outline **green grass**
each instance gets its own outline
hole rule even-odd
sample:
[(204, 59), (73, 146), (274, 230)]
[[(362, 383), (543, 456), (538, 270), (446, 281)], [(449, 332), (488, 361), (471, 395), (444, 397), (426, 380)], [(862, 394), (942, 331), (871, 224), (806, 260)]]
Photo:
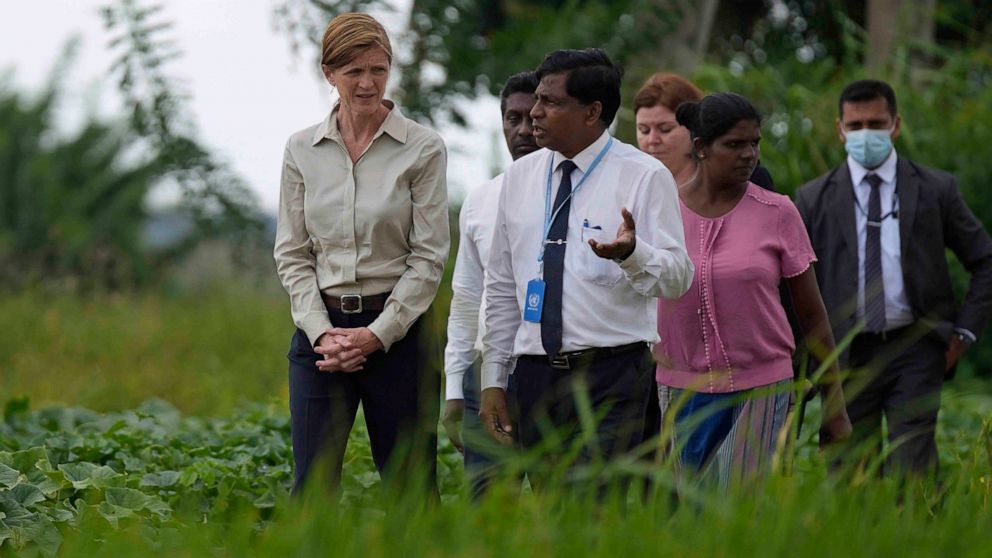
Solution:
[[(829, 479), (814, 438), (818, 409), (811, 406), (790, 475), (773, 475), (765, 485), (740, 488), (727, 493), (691, 492), (681, 505), (672, 505), (669, 467), (623, 462), (617, 467), (657, 481), (658, 493), (648, 501), (631, 500), (623, 513), (616, 505), (565, 499), (556, 488), (535, 496), (512, 480), (478, 505), (466, 501), (460, 457), (443, 437), (439, 449), (440, 504), (425, 509), (383, 493), (372, 463), (362, 417), (357, 420), (346, 459), (341, 505), (314, 493), (302, 501), (289, 501), (290, 461), (284, 356), (291, 329), (285, 297), (234, 288), (170, 297), (159, 294), (81, 297), (23, 293), (0, 298), (0, 401), (29, 396), (32, 412), (12, 403), (0, 427), (0, 540), (0, 556), (31, 556), (58, 548), (60, 556), (506, 556), (893, 556), (983, 556), (992, 519), (992, 437), (992, 395), (987, 382), (959, 378), (945, 389), (938, 431), (942, 483), (922, 491), (902, 492), (891, 482), (864, 477), (845, 484)], [(427, 317), (430, 350), (440, 354), (443, 320), (438, 311)], [(141, 402), (155, 395), (167, 401)], [(65, 407), (88, 407), (101, 413)]]
[(200, 415), (223, 415), (246, 401), (287, 400), (286, 353), (293, 330), (286, 297), (231, 287), (213, 289), (197, 294), (167, 297), (156, 293), (84, 296), (33, 292), (0, 295), (0, 400), (28, 395), (35, 406), (54, 404), (77, 405), (101, 411), (132, 408), (153, 395), (165, 399), (184, 412)]
[[(0, 427), (0, 540), (0, 555), (30, 555), (43, 551), (68, 556), (521, 556), (830, 556), (834, 555), (987, 556), (982, 542), (992, 521), (988, 395), (953, 395), (942, 418), (941, 446), (953, 467), (945, 467), (941, 485), (903, 492), (894, 482), (862, 478), (850, 484), (829, 479), (810, 430), (802, 435), (794, 472), (773, 474), (766, 482), (721, 493), (705, 489), (688, 491), (681, 505), (673, 503), (670, 467), (629, 461), (612, 466), (657, 482), (653, 498), (629, 498), (625, 512), (613, 499), (601, 504), (571, 497), (553, 487), (539, 494), (519, 490), (519, 481), (507, 480), (480, 504), (462, 498), (464, 482), (458, 456), (446, 440), (441, 443), (439, 469), (442, 504), (424, 507), (411, 498), (384, 492), (373, 471), (365, 429), (357, 423), (347, 454), (341, 504), (336, 504), (317, 492), (293, 502), (287, 496), (290, 478), (287, 417), (281, 406), (256, 406), (222, 419), (185, 418), (164, 402), (149, 402), (134, 411), (102, 414), (61, 407), (30, 412), (11, 404)], [(948, 442), (956, 437), (969, 443), (958, 446)]]

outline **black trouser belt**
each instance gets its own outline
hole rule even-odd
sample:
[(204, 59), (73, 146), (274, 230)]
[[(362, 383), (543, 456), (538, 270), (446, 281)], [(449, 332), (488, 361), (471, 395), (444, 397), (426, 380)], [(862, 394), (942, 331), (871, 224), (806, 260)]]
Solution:
[(373, 295), (348, 295), (334, 296), (321, 293), (322, 299), (327, 307), (341, 312), (347, 314), (355, 314), (367, 311), (376, 311), (381, 312), (390, 293), (385, 293)]
[(536, 362), (548, 363), (553, 368), (567, 370), (586, 365), (598, 359), (606, 358), (648, 347), (645, 341), (640, 341), (619, 346), (600, 348), (592, 348), (576, 351), (561, 353), (551, 358), (546, 355), (522, 355), (518, 358)]
[(881, 332), (862, 332), (855, 337), (851, 342), (877, 344), (888, 342), (905, 335), (911, 331), (915, 324), (909, 325)]

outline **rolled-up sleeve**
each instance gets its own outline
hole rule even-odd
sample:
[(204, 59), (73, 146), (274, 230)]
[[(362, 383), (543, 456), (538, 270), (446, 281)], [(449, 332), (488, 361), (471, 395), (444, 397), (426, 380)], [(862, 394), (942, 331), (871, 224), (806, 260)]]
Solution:
[(442, 277), (443, 266), (447, 258), (450, 242), (449, 232), (446, 175), (446, 154), (444, 145), (440, 138), (435, 136), (425, 147), (420, 159), (422, 164), (411, 182), (412, 226), (408, 237), (410, 252), (406, 259), (406, 270), (395, 285), (382, 313), (369, 327), (387, 351), (393, 343), (404, 337), (411, 325), (427, 310), (434, 298)]
[(281, 175), (280, 196), (274, 255), (278, 275), (283, 286), (290, 296), (291, 312), (294, 323), (305, 332), (312, 345), (322, 333), (332, 325), (319, 291), (312, 240), (306, 226), (304, 211), (305, 185), (301, 174), (294, 160), (289, 143), (287, 143)]
[(627, 280), (636, 291), (645, 296), (673, 299), (681, 297), (691, 286), (694, 268), (685, 246), (684, 231), (676, 184), (667, 168), (646, 173), (635, 192), (632, 200), (636, 234), (635, 248), (632, 254), (619, 264)]
[(521, 322), (521, 315), (516, 293), (516, 287), (512, 264), (510, 247), (506, 229), (507, 192), (508, 186), (504, 176), (504, 185), (501, 193), (497, 218), (493, 233), (489, 259), (486, 265), (485, 296), (485, 332), (483, 338), (483, 363), (481, 373), (481, 389), (496, 387), (506, 389), (513, 359), (512, 353), (515, 337)]

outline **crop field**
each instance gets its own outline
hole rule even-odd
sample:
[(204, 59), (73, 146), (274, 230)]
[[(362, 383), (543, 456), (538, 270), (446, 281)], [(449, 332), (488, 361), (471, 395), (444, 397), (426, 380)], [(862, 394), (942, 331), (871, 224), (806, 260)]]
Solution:
[[(481, 503), (467, 500), (460, 456), (442, 435), (439, 451), (440, 502), (427, 505), (383, 489), (373, 466), (361, 416), (352, 431), (339, 503), (318, 492), (289, 499), (292, 476), (284, 356), (291, 329), (281, 296), (252, 292), (211, 291), (196, 295), (124, 295), (79, 299), (27, 293), (0, 298), (0, 402), (5, 403), (0, 432), (0, 556), (607, 556), (988, 556), (987, 538), (992, 520), (992, 392), (988, 383), (967, 377), (956, 380), (945, 389), (938, 433), (941, 454), (940, 483), (903, 490), (893, 482), (869, 476), (840, 481), (829, 477), (814, 440), (815, 428), (805, 427), (789, 460), (763, 483), (722, 493), (704, 489), (688, 491), (679, 502), (673, 498), (670, 466), (630, 460), (591, 474), (623, 472), (653, 484), (647, 495), (594, 503), (555, 489), (532, 493), (510, 474)], [(818, 419), (815, 405), (806, 420), (809, 426)]]

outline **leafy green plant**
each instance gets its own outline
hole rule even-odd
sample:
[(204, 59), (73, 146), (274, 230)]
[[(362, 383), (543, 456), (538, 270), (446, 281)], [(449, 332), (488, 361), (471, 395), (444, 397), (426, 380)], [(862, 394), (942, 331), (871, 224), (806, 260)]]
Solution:
[[(669, 472), (657, 464), (631, 459), (579, 469), (578, 475), (635, 475), (655, 481), (655, 498), (629, 500), (627, 513), (616, 499), (602, 504), (575, 497), (551, 484), (538, 494), (520, 493), (520, 478), (510, 471), (485, 501), (470, 504), (462, 497), (464, 482), (459, 455), (446, 439), (439, 448), (439, 482), (443, 504), (425, 509), (412, 498), (384, 498), (372, 462), (363, 420), (360, 416), (350, 438), (339, 505), (317, 491), (296, 502), (286, 499), (292, 476), (288, 418), (282, 405), (250, 407), (225, 420), (184, 417), (165, 401), (151, 400), (131, 411), (102, 414), (79, 408), (51, 408), (30, 412), (25, 398), (8, 402), (0, 428), (0, 553), (84, 555), (97, 549), (117, 555), (182, 554), (187, 555), (278, 555), (290, 549), (335, 548), (335, 555), (358, 555), (361, 548), (392, 555), (501, 555), (534, 554), (606, 556), (619, 549), (641, 556), (667, 549), (674, 555), (771, 555), (871, 548), (884, 553), (903, 548), (906, 522), (918, 529), (913, 543), (922, 555), (954, 549), (966, 555), (974, 550), (960, 544), (991, 518), (992, 401), (981, 383), (946, 396), (939, 429), (944, 481), (937, 491), (903, 494), (895, 483), (862, 479), (857, 486), (843, 486), (828, 479), (811, 430), (800, 438), (793, 471), (781, 470), (763, 483), (723, 493), (701, 490), (689, 493), (686, 506), (671, 507)], [(691, 525), (706, 525), (729, 536), (713, 538)], [(836, 541), (838, 530), (850, 538)]]

